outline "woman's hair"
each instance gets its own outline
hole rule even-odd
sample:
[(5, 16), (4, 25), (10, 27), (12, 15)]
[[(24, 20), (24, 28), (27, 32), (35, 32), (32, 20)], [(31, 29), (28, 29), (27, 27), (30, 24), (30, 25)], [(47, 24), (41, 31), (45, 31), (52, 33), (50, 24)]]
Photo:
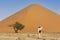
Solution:
[(37, 27), (40, 28), (41, 28), (41, 26)]

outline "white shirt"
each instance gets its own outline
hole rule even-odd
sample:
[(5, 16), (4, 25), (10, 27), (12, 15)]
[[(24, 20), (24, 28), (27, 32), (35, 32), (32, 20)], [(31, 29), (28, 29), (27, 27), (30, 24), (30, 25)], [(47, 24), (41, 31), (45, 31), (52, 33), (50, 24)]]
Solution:
[(41, 29), (42, 30), (43, 27), (39, 27), (41, 28), (38, 28), (38, 33)]

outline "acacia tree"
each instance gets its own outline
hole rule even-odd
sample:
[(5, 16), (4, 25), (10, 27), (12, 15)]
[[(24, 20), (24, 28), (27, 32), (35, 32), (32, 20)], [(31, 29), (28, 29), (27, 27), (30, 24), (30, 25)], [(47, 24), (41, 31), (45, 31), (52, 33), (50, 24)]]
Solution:
[(16, 23), (12, 25), (8, 25), (11, 27), (12, 26), (16, 34), (17, 32), (18, 34), (18, 30), (22, 30), (24, 27), (25, 26), (18, 22), (14, 22)]

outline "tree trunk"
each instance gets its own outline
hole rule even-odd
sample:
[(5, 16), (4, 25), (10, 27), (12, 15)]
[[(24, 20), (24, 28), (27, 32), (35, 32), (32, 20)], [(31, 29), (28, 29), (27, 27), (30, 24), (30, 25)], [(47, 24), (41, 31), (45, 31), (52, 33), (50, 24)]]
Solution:
[(14, 29), (15, 33), (18, 33), (18, 28), (17, 30), (14, 26)]
[(18, 30), (15, 30), (15, 33), (18, 33)]

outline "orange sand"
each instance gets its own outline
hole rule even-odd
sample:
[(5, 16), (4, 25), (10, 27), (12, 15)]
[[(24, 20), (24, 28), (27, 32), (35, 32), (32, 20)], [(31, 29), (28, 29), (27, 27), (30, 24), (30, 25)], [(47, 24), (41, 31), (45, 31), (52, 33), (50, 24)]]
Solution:
[(60, 15), (58, 15), (55, 13), (46, 8), (44, 8), (44, 7), (37, 4), (32, 4), (34, 5), (31, 5), (25, 8), (11, 16), (0, 22), (0, 32), (14, 32), (14, 29), (13, 28), (8, 26), (8, 25), (13, 24), (17, 21), (18, 22), (23, 23), (21, 24), (25, 25), (25, 28), (19, 32), (37, 32), (37, 29), (40, 24), (43, 28), (43, 32), (60, 32)]

